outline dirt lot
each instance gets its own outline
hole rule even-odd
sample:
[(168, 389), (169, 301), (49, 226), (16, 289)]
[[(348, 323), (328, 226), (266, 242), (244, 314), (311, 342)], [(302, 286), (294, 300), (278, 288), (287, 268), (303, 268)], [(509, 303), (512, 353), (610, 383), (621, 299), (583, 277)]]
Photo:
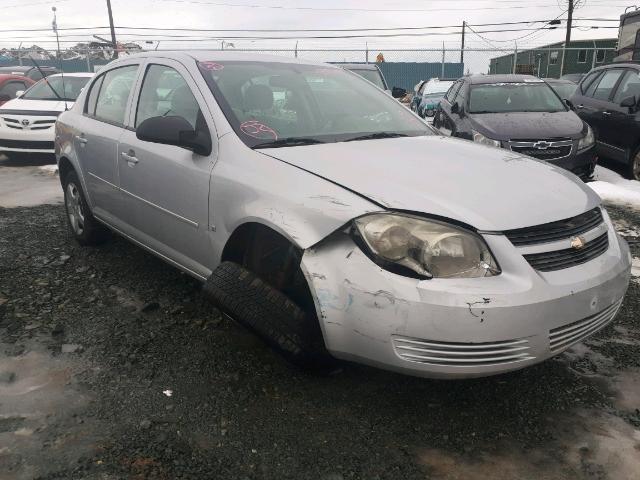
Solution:
[[(329, 480), (352, 479), (637, 479), (640, 468), (640, 284), (633, 281), (617, 320), (591, 340), (548, 362), (516, 373), (481, 380), (450, 382), (412, 378), (349, 364), (340, 374), (322, 379), (295, 371), (238, 325), (220, 316), (203, 298), (198, 283), (117, 236), (99, 248), (83, 248), (74, 243), (67, 232), (61, 204), (28, 207), (0, 208), (0, 479), (320, 479)], [(640, 211), (611, 207), (610, 212), (631, 245), (635, 257), (640, 256)], [(0, 167), (0, 178), (11, 176), (5, 165)], [(49, 175), (49, 186), (58, 180)]]

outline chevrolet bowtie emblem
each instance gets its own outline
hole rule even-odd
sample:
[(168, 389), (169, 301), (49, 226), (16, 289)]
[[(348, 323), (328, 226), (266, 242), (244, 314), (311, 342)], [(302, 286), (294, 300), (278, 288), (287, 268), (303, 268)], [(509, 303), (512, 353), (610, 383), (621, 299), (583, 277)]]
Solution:
[(583, 238), (579, 236), (571, 238), (571, 248), (578, 250), (582, 249), (585, 246), (585, 242)]
[(551, 145), (549, 142), (545, 141), (538, 141), (533, 144), (533, 147), (537, 149), (544, 150), (550, 147)]

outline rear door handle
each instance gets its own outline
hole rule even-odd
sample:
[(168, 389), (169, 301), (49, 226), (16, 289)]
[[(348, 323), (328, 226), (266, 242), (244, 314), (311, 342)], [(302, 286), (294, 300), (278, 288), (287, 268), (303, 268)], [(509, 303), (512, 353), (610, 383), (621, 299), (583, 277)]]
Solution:
[(82, 135), (76, 135), (75, 138), (80, 144), (84, 145), (88, 143), (88, 139), (84, 137), (84, 135), (80, 134)]
[(129, 166), (133, 166), (139, 162), (139, 160), (135, 157), (135, 153), (133, 151), (129, 151), (129, 153), (124, 152), (120, 152), (123, 159), (125, 159)]

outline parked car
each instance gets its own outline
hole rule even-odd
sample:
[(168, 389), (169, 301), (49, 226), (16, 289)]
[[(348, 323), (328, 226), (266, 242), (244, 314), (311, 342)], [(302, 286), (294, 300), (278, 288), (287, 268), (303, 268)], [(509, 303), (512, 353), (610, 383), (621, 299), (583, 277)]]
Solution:
[(390, 90), (384, 76), (376, 64), (348, 63), (340, 64), (340, 66), (361, 76), (383, 90), (390, 92)]
[(575, 83), (579, 83), (581, 80), (585, 75), (585, 73), (569, 73), (571, 74), (566, 74), (561, 76), (560, 79), (563, 80), (568, 80)]
[(448, 90), (456, 80), (447, 80), (431, 79), (430, 81), (424, 84), (421, 90), (421, 94), (416, 107), (416, 113), (423, 118), (428, 117), (433, 117), (442, 99)]
[(566, 100), (571, 99), (577, 88), (577, 84), (569, 80), (549, 78), (542, 79), (556, 92), (561, 99)]
[(71, 106), (93, 73), (75, 73), (73, 74), (64, 74), (64, 80), (61, 74), (52, 75), (36, 83), (18, 97), (8, 101), (0, 107), (0, 152), (6, 152), (11, 156), (17, 157), (22, 154), (45, 153), (54, 153), (54, 124), (59, 114)]
[(596, 162), (593, 133), (590, 127), (577, 116), (543, 80), (529, 75), (471, 75), (458, 80), (446, 94), (434, 119), (434, 125), (443, 133), (527, 155), (566, 169), (586, 180), (592, 177)]
[[(61, 114), (56, 125), (56, 151), (70, 232), (81, 245), (103, 241), (106, 226), (204, 283), (204, 292), (224, 310), (298, 365), (323, 369), (337, 357), (420, 376), (456, 378), (490, 375), (525, 367), (552, 357), (610, 323), (621, 303), (630, 277), (630, 250), (616, 233), (599, 197), (578, 179), (553, 166), (515, 153), (444, 137), (375, 86), (335, 66), (280, 57), (234, 52), (147, 52), (117, 60), (100, 70), (70, 110)], [(167, 94), (166, 82), (175, 86)]]
[(640, 63), (615, 63), (609, 65), (598, 67), (593, 70), (583, 79), (571, 100), (579, 116), (591, 126), (595, 134), (598, 154), (626, 165), (628, 177), (640, 181)]
[(7, 74), (24, 76), (34, 81), (42, 80), (44, 73), (44, 77), (59, 73), (60, 73), (60, 70), (54, 67), (44, 66), (37, 67), (35, 66), (5, 66), (0, 68), (0, 74)]
[(8, 74), (0, 74), (0, 106), (12, 99), (16, 97), (16, 93), (23, 91), (35, 83), (34, 81), (26, 77)]

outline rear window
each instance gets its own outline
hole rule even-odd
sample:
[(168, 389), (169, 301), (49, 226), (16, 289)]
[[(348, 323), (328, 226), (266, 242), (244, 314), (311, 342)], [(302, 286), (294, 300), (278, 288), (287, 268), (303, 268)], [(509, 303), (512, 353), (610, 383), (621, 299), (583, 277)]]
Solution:
[(546, 83), (541, 81), (533, 83), (501, 83), (472, 85), (470, 90), (469, 113), (497, 113), (520, 112), (556, 112), (567, 111), (566, 107), (557, 95)]

